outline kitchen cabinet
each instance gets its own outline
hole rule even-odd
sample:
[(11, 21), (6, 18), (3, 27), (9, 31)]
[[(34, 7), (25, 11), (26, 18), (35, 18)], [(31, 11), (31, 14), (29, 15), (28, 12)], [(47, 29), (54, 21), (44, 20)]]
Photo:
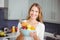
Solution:
[[(4, 14), (7, 15), (7, 16), (5, 16), (5, 19), (8, 19), (8, 20), (19, 20), (19, 19), (26, 19), (26, 16), (27, 16), (27, 11), (28, 11), (28, 0), (10, 0), (8, 1), (8, 14)], [(7, 17), (8, 16), (8, 17)]]
[[(5, 15), (8, 15), (4, 17), (9, 20), (13, 20), (26, 19), (27, 13), (28, 15), (28, 10), (31, 5), (31, 4), (35, 3), (35, 2), (40, 4), (42, 8), (43, 14), (43, 18), (44, 22), (59, 23), (60, 25), (60, 0), (9, 0), (8, 3), (8, 14), (5, 13)], [(8, 16), (8, 17), (7, 18), (7, 16)]]
[[(59, 5), (58, 2), (59, 4), (58, 0), (46, 0), (44, 1), (43, 2), (43, 9), (44, 21), (47, 22), (56, 23), (60, 23), (60, 18), (59, 20), (60, 15), (59, 17), (60, 12), (59, 14), (59, 7), (58, 9)], [(45, 4), (45, 5), (44, 6), (44, 4)]]
[(0, 7), (5, 8), (3, 7), (8, 7), (8, 0), (0, 0)]
[(0, 0), (0, 7), (4, 7), (4, 0)]
[[(1, 19), (4, 19), (8, 17), (7, 15), (8, 14), (8, 0), (0, 0), (0, 9), (2, 9), (3, 10), (3, 13), (0, 13), (3, 14), (1, 15), (2, 17)], [(0, 11), (1, 11), (1, 10)], [(3, 16), (2, 15), (3, 15)]]

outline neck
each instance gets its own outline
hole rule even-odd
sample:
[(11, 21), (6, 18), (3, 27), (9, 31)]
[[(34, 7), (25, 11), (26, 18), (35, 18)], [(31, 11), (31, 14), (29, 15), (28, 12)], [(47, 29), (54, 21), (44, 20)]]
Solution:
[(31, 19), (30, 17), (29, 21), (35, 23), (33, 22), (37, 22), (36, 19)]

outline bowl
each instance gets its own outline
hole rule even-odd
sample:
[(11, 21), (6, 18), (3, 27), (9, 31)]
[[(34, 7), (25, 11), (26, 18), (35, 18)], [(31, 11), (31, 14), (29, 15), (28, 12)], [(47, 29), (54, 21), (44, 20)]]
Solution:
[(31, 30), (21, 29), (22, 34), (25, 36), (30, 36), (30, 32), (35, 32), (35, 30)]

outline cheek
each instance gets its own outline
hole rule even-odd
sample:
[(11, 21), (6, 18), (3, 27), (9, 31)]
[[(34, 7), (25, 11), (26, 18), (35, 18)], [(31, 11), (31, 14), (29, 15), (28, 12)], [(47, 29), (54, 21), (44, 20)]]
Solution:
[(34, 15), (32, 14), (34, 13), (30, 12), (30, 16)]
[(38, 13), (36, 13), (36, 16), (38, 16)]
[(38, 13), (36, 13), (35, 16), (38, 17)]
[(36, 16), (37, 18), (38, 14), (39, 13), (36, 13), (30, 12), (30, 16)]

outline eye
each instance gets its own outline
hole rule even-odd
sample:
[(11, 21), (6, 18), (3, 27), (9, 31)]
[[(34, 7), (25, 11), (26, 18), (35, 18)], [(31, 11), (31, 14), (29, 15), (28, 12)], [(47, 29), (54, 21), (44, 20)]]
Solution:
[(35, 10), (30, 10), (33, 11)]
[(38, 13), (38, 11), (34, 11), (37, 13)]
[(37, 13), (39, 11), (34, 11)]

